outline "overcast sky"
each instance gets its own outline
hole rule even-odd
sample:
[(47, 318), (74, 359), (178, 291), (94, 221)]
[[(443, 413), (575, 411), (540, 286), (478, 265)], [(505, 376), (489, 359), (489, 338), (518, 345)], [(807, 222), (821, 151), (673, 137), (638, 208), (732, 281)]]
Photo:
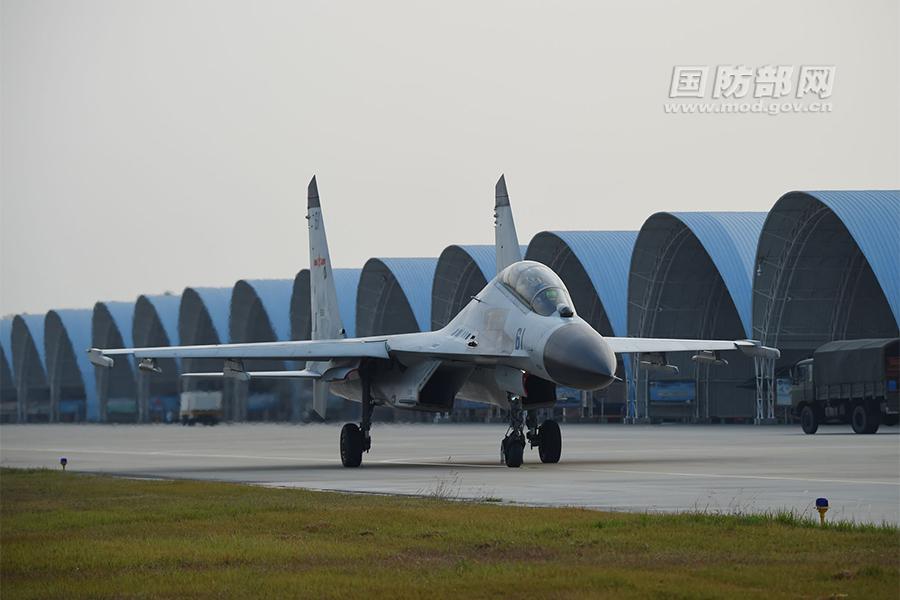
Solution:
[[(451, 243), (492, 243), (493, 184), (505, 172), (522, 242), (545, 229), (637, 229), (654, 211), (766, 210), (788, 189), (900, 188), (900, 17), (897, 0), (775, 2), (521, 2), (223, 2), (2, 0), (2, 74), (0, 103), (0, 314), (92, 305), (97, 300), (133, 300), (139, 293), (179, 292), (187, 285), (231, 286), (238, 278), (290, 278), (308, 263), (304, 192), (310, 176), (317, 174), (335, 267), (361, 266), (370, 256), (436, 256)], [(833, 65), (832, 112), (812, 114), (664, 114), (674, 66), (735, 65), (771, 65), (804, 65)]]

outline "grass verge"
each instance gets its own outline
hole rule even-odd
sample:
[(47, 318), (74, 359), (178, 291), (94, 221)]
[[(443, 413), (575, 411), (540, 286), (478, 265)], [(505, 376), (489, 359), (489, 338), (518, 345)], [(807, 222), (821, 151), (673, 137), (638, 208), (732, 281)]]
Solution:
[(186, 481), (139, 481), (52, 471), (1, 470), (0, 475), (0, 596), (4, 598), (236, 597), (393, 598), (483, 597), (834, 598), (897, 598), (900, 593), (900, 533), (893, 527), (843, 525), (823, 528), (789, 515), (731, 517), (705, 514), (662, 515), (606, 513), (570, 508), (533, 508), (440, 500), (273, 489), (235, 484)]

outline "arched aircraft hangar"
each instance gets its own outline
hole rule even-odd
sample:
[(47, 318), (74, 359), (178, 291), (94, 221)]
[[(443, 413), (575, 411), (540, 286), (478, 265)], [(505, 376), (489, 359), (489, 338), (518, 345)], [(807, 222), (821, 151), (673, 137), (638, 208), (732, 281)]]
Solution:
[[(178, 320), (178, 333), (181, 345), (219, 344), (227, 342), (228, 338), (232, 288), (187, 287), (182, 293)], [(192, 378), (183, 378), (181, 384), (182, 392), (205, 391), (222, 393), (224, 387), (222, 379)], [(222, 360), (196, 359), (186, 359), (181, 362), (181, 373), (221, 371), (222, 367)], [(228, 419), (236, 419), (231, 407), (223, 403), (224, 416)]]
[(47, 378), (50, 391), (50, 422), (86, 420), (92, 422), (101, 422), (101, 412), (97, 391), (95, 369), (89, 360), (85, 350), (91, 346), (93, 311), (88, 309), (62, 309), (49, 311), (45, 318), (44, 340), (46, 355)]
[(361, 272), (357, 295), (356, 330), (359, 337), (390, 334), (416, 332), (430, 330), (431, 322), (432, 285), (437, 262), (436, 258), (372, 258), (366, 262)]
[[(178, 329), (178, 318), (181, 296), (172, 294), (140, 295), (135, 304), (132, 331), (133, 343), (138, 347), (155, 347), (175, 345), (179, 344)], [(139, 422), (155, 421), (163, 421), (169, 418), (177, 418), (179, 410), (179, 400), (180, 382), (178, 361), (173, 359), (161, 359), (156, 361), (161, 373), (150, 373), (137, 369), (136, 391)]]
[[(766, 213), (732, 212), (664, 213), (653, 214), (644, 224), (638, 235), (631, 261), (628, 288), (628, 336), (715, 339), (745, 339), (751, 336), (751, 305), (752, 275), (756, 245)], [(692, 361), (689, 353), (674, 353), (665, 357), (665, 363), (679, 368), (677, 373), (657, 368), (643, 368), (658, 360), (653, 357), (639, 356), (642, 367), (635, 370), (638, 417), (642, 418), (694, 421), (752, 419), (756, 416), (754, 362), (736, 353), (721, 356), (729, 363), (716, 365)]]
[(761, 232), (755, 259), (753, 294), (753, 334), (765, 344), (777, 346), (782, 352), (778, 365), (780, 371), (811, 355), (815, 349), (828, 341), (846, 339), (897, 337), (900, 318), (900, 241), (900, 190), (879, 191), (826, 191), (790, 192), (781, 197), (770, 211)]
[[(113, 368), (96, 370), (96, 384), (101, 421), (132, 422), (138, 421), (135, 367), (132, 360), (122, 359), (115, 361)], [(91, 346), (101, 348), (133, 347), (132, 332), (133, 328), (134, 302), (97, 302), (93, 308), (92, 322)]]
[(44, 335), (44, 315), (21, 314), (13, 318), (10, 337), (12, 358), (13, 376), (16, 385), (17, 407), (17, 423), (49, 421), (50, 411), (50, 393), (46, 370)]
[[(637, 236), (635, 231), (565, 231), (538, 233), (529, 244), (526, 258), (548, 265), (560, 276), (569, 291), (578, 314), (603, 336), (626, 336), (627, 318), (627, 290), (630, 259)], [(607, 389), (593, 394), (589, 412), (597, 413), (594, 404), (599, 402), (599, 413), (604, 417), (608, 414), (623, 416), (627, 406), (626, 380), (630, 371), (630, 357), (619, 357), (617, 374), (623, 381), (614, 383)]]
[[(243, 279), (236, 282), (232, 293), (229, 320), (229, 342), (236, 343), (285, 341), (290, 339), (290, 306), (293, 283), (291, 279), (277, 280), (253, 280)], [(293, 382), (288, 380), (259, 379), (248, 382), (233, 380), (226, 388), (226, 403), (234, 407), (239, 420), (284, 420), (291, 417), (291, 399)], [(286, 369), (285, 361), (257, 360), (244, 363), (247, 370), (273, 371)]]

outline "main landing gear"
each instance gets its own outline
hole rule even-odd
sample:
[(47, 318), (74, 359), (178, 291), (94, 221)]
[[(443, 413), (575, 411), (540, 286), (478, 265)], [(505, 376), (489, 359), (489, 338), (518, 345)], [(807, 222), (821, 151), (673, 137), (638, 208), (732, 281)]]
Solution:
[(370, 435), (372, 408), (371, 385), (371, 378), (367, 370), (360, 368), (362, 389), (361, 406), (361, 424), (348, 423), (343, 426), (340, 435), (340, 453), (342, 466), (354, 468), (361, 465), (363, 452), (368, 452), (371, 446), (371, 439)]
[(523, 410), (520, 398), (511, 395), (509, 399), (510, 411), (509, 415), (510, 421), (509, 428), (501, 443), (501, 459), (508, 467), (515, 468), (522, 466), (526, 442), (530, 444), (530, 448), (538, 448), (541, 463), (556, 463), (560, 460), (562, 443), (560, 428), (554, 420), (546, 420), (538, 427), (535, 413)]

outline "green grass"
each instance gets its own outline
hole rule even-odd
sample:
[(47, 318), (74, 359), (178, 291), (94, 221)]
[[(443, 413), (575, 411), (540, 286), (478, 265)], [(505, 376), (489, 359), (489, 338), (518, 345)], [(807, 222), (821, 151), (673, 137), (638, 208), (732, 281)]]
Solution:
[(0, 474), (0, 594), (3, 598), (244, 597), (485, 598), (532, 597), (771, 598), (897, 598), (900, 593), (900, 534), (895, 527), (842, 525), (823, 528), (790, 514), (729, 516), (706, 514), (663, 515), (606, 513), (577, 509), (549, 509), (431, 499), (338, 494), (189, 481), (137, 481), (59, 472), (3, 470)]

